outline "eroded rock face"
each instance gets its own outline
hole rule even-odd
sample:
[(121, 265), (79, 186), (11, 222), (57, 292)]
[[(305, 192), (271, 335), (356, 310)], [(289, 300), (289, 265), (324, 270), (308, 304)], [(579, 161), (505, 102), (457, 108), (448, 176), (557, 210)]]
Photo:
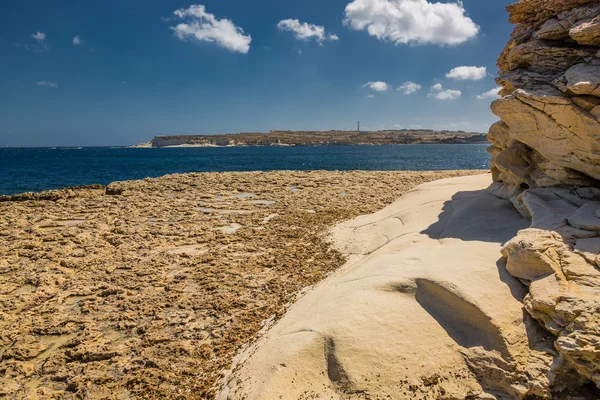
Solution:
[(567, 371), (575, 370), (583, 380), (590, 380), (600, 387), (600, 260), (598, 256), (600, 249), (600, 238), (596, 232), (571, 225), (570, 220), (595, 222), (582, 217), (592, 212), (591, 207), (599, 203), (585, 202), (580, 208), (576, 205), (585, 200), (577, 195), (575, 189), (569, 192), (547, 188), (526, 191), (516, 198), (519, 210), (533, 219), (532, 227), (521, 231), (503, 247), (502, 253), (507, 259), (507, 271), (529, 287), (529, 293), (524, 300), (525, 310), (556, 338), (554, 345), (559, 354), (559, 359), (565, 361), (565, 371), (558, 371), (558, 376)]
[(489, 133), (492, 172), (495, 183), (490, 189), (493, 194), (510, 199), (521, 214), (531, 219), (531, 227), (521, 231), (503, 247), (502, 254), (507, 260), (507, 271), (528, 286), (529, 292), (524, 300), (524, 309), (554, 336), (554, 346), (557, 351), (552, 370), (546, 374), (554, 391), (591, 382), (600, 388), (600, 84), (600, 0), (522, 0), (508, 7), (511, 22), (518, 24), (498, 61), (502, 98), (492, 103), (492, 111), (502, 120), (492, 126)]
[[(496, 181), (516, 185), (524, 184), (530, 187), (544, 187), (564, 185), (591, 186), (600, 178), (600, 62), (598, 55), (600, 48), (600, 2), (596, 0), (561, 1), (555, 0), (524, 0), (509, 7), (512, 21), (518, 23), (508, 44), (498, 60), (500, 71), (497, 81), (503, 88), (503, 98), (492, 103), (492, 111), (503, 120), (491, 128), (490, 136), (493, 146), (490, 151), (494, 158), (492, 165)], [(510, 159), (516, 157), (513, 164)]]

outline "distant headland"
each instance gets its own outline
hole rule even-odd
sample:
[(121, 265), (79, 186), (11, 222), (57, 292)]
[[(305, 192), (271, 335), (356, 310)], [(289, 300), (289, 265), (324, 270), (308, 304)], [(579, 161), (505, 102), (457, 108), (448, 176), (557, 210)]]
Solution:
[(402, 144), (447, 144), (486, 143), (487, 139), (484, 134), (471, 132), (438, 130), (394, 130), (366, 131), (362, 132), (333, 130), (329, 131), (307, 131), (273, 130), (267, 133), (246, 133), (211, 135), (188, 135), (156, 136), (149, 142), (134, 146), (138, 148), (151, 147), (155, 148), (174, 147), (231, 147), (254, 146), (309, 146), (332, 145), (379, 145)]

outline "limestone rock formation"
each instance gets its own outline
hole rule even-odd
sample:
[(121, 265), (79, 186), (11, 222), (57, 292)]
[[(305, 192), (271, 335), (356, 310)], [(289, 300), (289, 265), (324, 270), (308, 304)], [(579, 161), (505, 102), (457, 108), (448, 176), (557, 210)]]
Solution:
[(499, 399), (548, 398), (553, 391), (550, 376), (557, 353), (550, 345), (549, 335), (530, 316), (523, 322), (522, 299), (525, 293), (524, 286), (508, 274), (499, 253), (503, 243), (528, 224), (505, 199), (498, 199), (486, 192), (491, 177), (486, 174), (474, 177), (444, 180), (420, 186), (381, 211), (346, 222), (333, 229), (332, 236), (335, 246), (350, 258), (347, 264), (296, 302), (279, 322), (240, 354), (232, 372), (224, 379), (218, 400), (253, 399), (328, 399), (343, 400), (366, 399)]
[(241, 353), (222, 383), (219, 400), (292, 398), (305, 399), (600, 399), (600, 0), (522, 0), (508, 7), (511, 21), (517, 25), (498, 63), (502, 98), (492, 103), (492, 111), (502, 119), (490, 128), (492, 186), (488, 176), (447, 180), (421, 186), (382, 211), (341, 224), (334, 229), (333, 239), (339, 251), (349, 256), (351, 261), (296, 302), (279, 322)]
[(522, 0), (508, 7), (511, 22), (518, 24), (498, 62), (502, 98), (492, 103), (492, 111), (502, 119), (491, 127), (488, 137), (492, 144), (488, 151), (492, 154), (491, 169), (495, 183), (489, 188), (492, 193), (511, 200), (522, 215), (531, 219), (531, 225), (503, 246), (502, 253), (507, 260), (507, 271), (528, 286), (529, 292), (524, 300), (524, 309), (553, 335), (556, 354), (549, 385), (559, 387), (567, 382), (583, 385), (593, 383), (600, 388), (600, 98), (600, 0)]

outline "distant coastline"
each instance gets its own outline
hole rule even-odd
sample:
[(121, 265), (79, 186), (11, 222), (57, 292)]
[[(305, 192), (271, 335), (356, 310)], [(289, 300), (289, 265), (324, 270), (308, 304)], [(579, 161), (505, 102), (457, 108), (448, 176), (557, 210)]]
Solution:
[(131, 146), (133, 148), (173, 148), (196, 147), (238, 147), (261, 146), (280, 146), (284, 147), (301, 146), (357, 145), (425, 144), (464, 144), (487, 143), (486, 135), (480, 133), (459, 131), (417, 130), (384, 130), (363, 132), (353, 131), (271, 131), (267, 133), (245, 133), (214, 135), (186, 135), (156, 136), (149, 142)]
[(474, 144), (469, 145), (461, 144), (431, 145), (354, 145), (324, 146), (252, 146), (224, 147), (206, 146), (202, 148), (168, 148), (140, 149), (103, 147), (65, 148), (26, 148), (0, 149), (0, 166), (4, 179), (0, 179), (0, 194), (15, 194), (97, 184), (106, 185), (113, 181), (133, 180), (187, 172), (232, 172), (286, 170), (325, 170), (329, 171), (374, 170), (388, 171), (395, 170), (462, 170), (489, 169), (490, 154), (486, 150), (489, 144)]

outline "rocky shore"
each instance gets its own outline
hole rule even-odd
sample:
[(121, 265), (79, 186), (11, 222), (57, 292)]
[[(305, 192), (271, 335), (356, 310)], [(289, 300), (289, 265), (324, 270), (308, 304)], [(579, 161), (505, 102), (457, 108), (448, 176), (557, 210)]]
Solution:
[(0, 381), (0, 397), (38, 399), (212, 398), (222, 371), (230, 367), (234, 354), (264, 326), (266, 320), (278, 319), (302, 289), (321, 280), (345, 262), (343, 256), (329, 245), (323, 234), (335, 223), (380, 209), (416, 185), (443, 178), (482, 172), (283, 172), (262, 173), (215, 173), (176, 175), (138, 181), (0, 198)]
[(492, 176), (457, 178), (422, 185), (380, 212), (338, 225), (331, 233), (337, 248), (351, 260), (299, 301), (262, 339), (237, 357), (232, 372), (222, 383), (219, 399), (325, 398), (338, 399), (600, 399), (600, 0), (522, 0), (508, 7), (511, 22), (517, 25), (498, 61), (501, 98), (492, 103), (492, 110), (501, 120), (489, 129)]
[(191, 174), (0, 198), (0, 398), (214, 398), (220, 400), (323, 399), (344, 400), (367, 399), (573, 400), (600, 399), (600, 0), (522, 0), (508, 7), (515, 29), (498, 62), (502, 98), (492, 103), (492, 110), (501, 120), (490, 128), (491, 174), (471, 171), (427, 172), (294, 172)]

